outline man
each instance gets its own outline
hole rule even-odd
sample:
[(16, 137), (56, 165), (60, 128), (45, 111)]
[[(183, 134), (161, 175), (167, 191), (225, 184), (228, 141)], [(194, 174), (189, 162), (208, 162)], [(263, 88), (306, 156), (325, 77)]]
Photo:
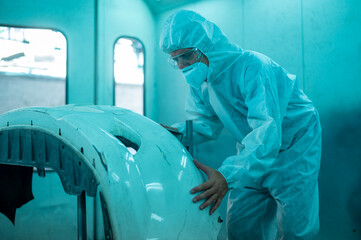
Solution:
[[(200, 208), (211, 206), (210, 215), (216, 210), (225, 194), (229, 190), (227, 221), (228, 239), (313, 239), (319, 230), (318, 209), (318, 174), (320, 165), (321, 139), (321, 130), (318, 114), (312, 103), (298, 86), (295, 77), (269, 58), (259, 53), (244, 50), (229, 41), (218, 27), (194, 12), (181, 10), (173, 14), (165, 21), (160, 41), (160, 48), (171, 55), (170, 62), (181, 70), (190, 86), (186, 109), (189, 119), (193, 119), (196, 142), (216, 138), (223, 124), (237, 140), (237, 155), (226, 158), (220, 168), (216, 170), (194, 161), (197, 166), (207, 174), (208, 181), (192, 189), (190, 193), (197, 193), (193, 202), (204, 201)], [(177, 124), (179, 131), (184, 132), (184, 124)]]

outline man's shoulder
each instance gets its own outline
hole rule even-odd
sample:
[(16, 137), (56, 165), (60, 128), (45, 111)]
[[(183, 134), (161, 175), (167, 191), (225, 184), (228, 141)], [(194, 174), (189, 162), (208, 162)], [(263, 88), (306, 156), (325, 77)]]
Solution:
[(255, 51), (249, 50), (245, 50), (244, 53), (245, 54), (244, 58), (247, 64), (251, 65), (260, 66), (258, 67), (267, 66), (271, 64), (272, 64), (272, 60), (267, 56), (261, 53)]

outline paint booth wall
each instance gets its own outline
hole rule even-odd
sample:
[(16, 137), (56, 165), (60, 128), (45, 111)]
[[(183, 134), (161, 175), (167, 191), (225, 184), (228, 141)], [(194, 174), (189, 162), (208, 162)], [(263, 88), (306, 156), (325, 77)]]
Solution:
[(154, 59), (154, 51), (156, 48), (156, 40), (154, 35), (155, 29), (154, 17), (147, 5), (141, 0), (132, 1), (120, 0), (108, 0), (106, 1), (98, 1), (98, 34), (97, 65), (97, 81), (96, 92), (97, 104), (114, 105), (114, 46), (117, 40), (121, 37), (127, 37), (136, 39), (140, 41), (144, 47), (145, 56), (144, 63), (144, 75), (145, 91), (144, 101), (145, 115), (151, 118), (154, 118), (154, 89), (156, 85), (154, 74), (154, 66), (156, 65)]
[[(231, 40), (245, 49), (253, 50), (266, 54), (292, 73), (296, 74), (301, 86), (319, 110), (323, 132), (323, 143), (321, 169), (319, 177), (320, 201), (320, 239), (361, 239), (361, 233), (361, 93), (361, 14), (361, 2), (357, 0), (322, 0), (318, 1), (308, 0), (293, 1), (289, 0), (241, 0), (215, 0), (211, 1), (201, 1), (181, 8), (196, 11), (217, 24)], [(155, 95), (158, 103), (157, 121), (168, 124), (184, 120), (184, 104), (187, 87), (179, 71), (167, 67), (167, 55), (159, 52), (156, 59), (157, 86)], [(224, 130), (218, 140), (196, 147), (195, 157), (213, 167), (218, 167), (225, 157), (235, 153), (234, 139)], [(173, 10), (157, 15), (157, 35), (160, 35), (162, 23)], [(224, 200), (221, 206), (223, 217), (226, 209)]]

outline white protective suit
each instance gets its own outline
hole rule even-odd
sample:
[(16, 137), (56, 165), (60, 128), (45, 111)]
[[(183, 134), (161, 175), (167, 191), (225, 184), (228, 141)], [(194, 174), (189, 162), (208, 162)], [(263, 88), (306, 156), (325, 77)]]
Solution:
[[(182, 10), (173, 14), (165, 21), (159, 45), (164, 52), (169, 53), (179, 49), (196, 47), (209, 59), (209, 67), (207, 79), (199, 89), (190, 88), (186, 106), (187, 118), (194, 120), (195, 137), (200, 142), (205, 138), (215, 138), (224, 124), (237, 140), (237, 155), (226, 158), (219, 170), (225, 178), (230, 189), (228, 202), (227, 231), (229, 239), (313, 239), (319, 230), (318, 178), (321, 150), (321, 130), (318, 114), (312, 103), (298, 86), (295, 77), (269, 58), (259, 53), (245, 50), (230, 42), (219, 28), (196, 13)], [(177, 124), (178, 129), (184, 132), (184, 124)]]

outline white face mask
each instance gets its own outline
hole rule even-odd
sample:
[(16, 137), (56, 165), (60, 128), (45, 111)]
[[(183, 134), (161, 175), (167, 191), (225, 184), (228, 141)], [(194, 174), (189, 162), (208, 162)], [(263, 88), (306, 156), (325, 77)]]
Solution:
[(195, 63), (182, 69), (183, 74), (186, 80), (192, 87), (196, 88), (200, 88), (203, 82), (206, 80), (208, 72), (208, 66), (205, 64), (201, 62), (196, 62), (198, 63)]

